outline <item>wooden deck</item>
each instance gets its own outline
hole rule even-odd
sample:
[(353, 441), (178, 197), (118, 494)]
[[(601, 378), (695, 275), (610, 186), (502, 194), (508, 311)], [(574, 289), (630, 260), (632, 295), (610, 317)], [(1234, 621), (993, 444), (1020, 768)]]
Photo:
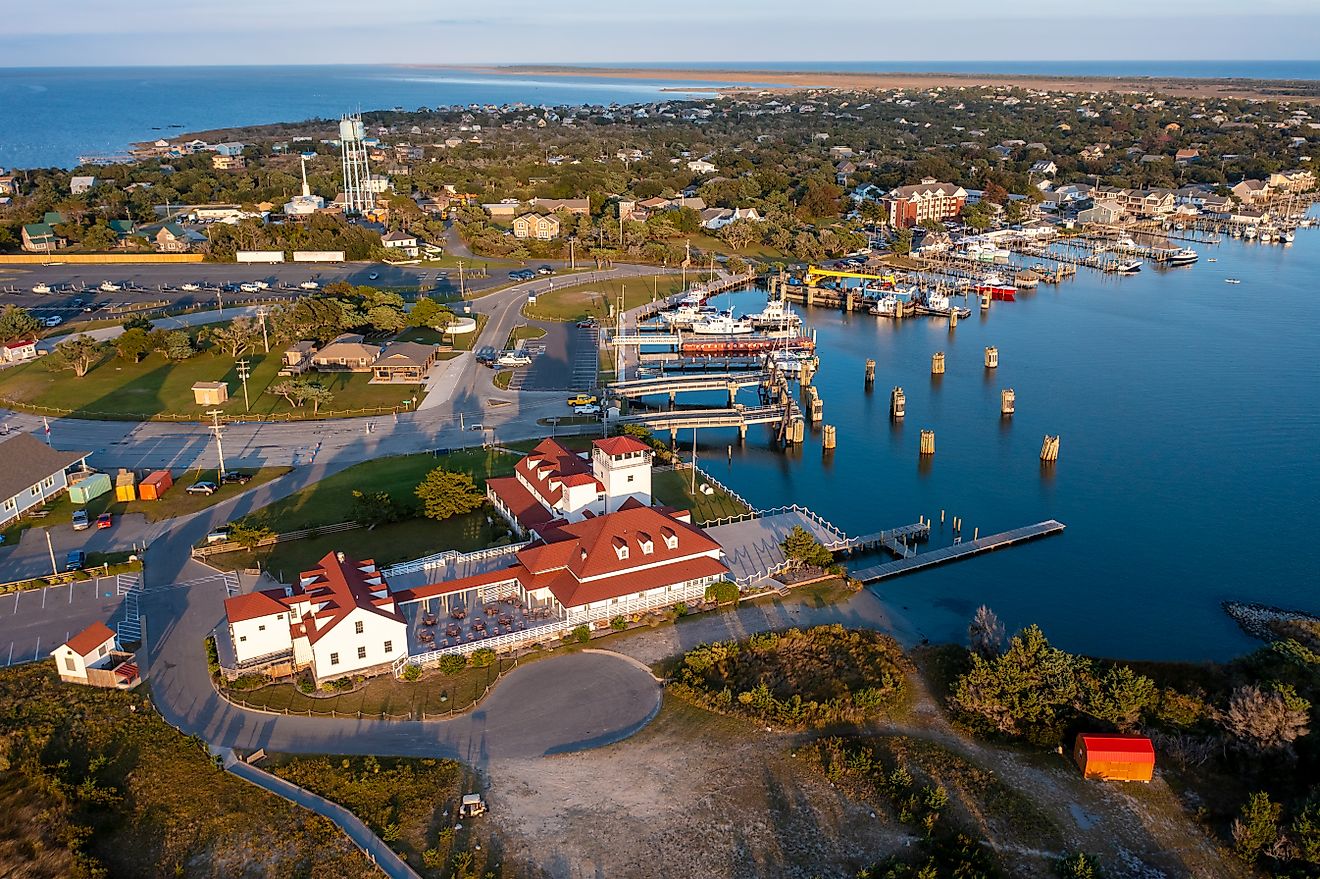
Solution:
[(938, 549), (901, 558), (882, 564), (850, 572), (852, 578), (868, 584), (892, 577), (960, 560), (1038, 538), (1063, 533), (1065, 525), (1055, 520), (1049, 520), (1039, 523)]
[(851, 538), (847, 550), (853, 552), (860, 552), (880, 547), (901, 558), (915, 554), (914, 543), (928, 539), (931, 525), (921, 522)]

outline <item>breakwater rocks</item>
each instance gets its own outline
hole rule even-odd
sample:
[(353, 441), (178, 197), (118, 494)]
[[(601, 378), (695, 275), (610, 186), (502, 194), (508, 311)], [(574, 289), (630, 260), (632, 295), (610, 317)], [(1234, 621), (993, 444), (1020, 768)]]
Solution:
[(1320, 623), (1320, 617), (1303, 611), (1287, 610), (1271, 606), (1259, 604), (1225, 601), (1221, 605), (1225, 612), (1235, 620), (1243, 631), (1253, 637), (1266, 641), (1279, 640), (1280, 634), (1270, 626), (1275, 623), (1304, 622)]

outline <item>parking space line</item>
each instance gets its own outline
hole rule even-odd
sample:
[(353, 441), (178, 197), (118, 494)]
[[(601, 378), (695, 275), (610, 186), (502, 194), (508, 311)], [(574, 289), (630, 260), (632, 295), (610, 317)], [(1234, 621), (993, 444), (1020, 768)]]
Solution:
[(16, 590), (15, 594), (14, 613), (17, 613), (18, 605), (21, 594), (21, 590)]
[(46, 603), (47, 594), (50, 588), (41, 589), (42, 593), (42, 609), (44, 610)]
[(12, 665), (14, 643), (12, 640), (11, 643), (8, 654), (8, 657), (6, 661), (6, 666)]
[(40, 650), (40, 646), (41, 640), (39, 635), (36, 644), (36, 649), (34, 650), (33, 661), (35, 662), (39, 658)]

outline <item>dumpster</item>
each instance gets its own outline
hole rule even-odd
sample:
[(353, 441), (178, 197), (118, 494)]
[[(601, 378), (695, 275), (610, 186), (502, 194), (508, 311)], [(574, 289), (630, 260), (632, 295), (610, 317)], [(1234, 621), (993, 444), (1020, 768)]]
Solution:
[(115, 479), (115, 485), (116, 501), (129, 502), (137, 499), (136, 482), (135, 473), (129, 470), (120, 470)]
[(172, 479), (169, 472), (164, 470), (151, 473), (139, 483), (139, 496), (141, 500), (159, 500), (172, 485)]
[(97, 473), (89, 476), (70, 487), (69, 492), (71, 501), (76, 504), (83, 504), (110, 491), (112, 487), (110, 477), (103, 473)]

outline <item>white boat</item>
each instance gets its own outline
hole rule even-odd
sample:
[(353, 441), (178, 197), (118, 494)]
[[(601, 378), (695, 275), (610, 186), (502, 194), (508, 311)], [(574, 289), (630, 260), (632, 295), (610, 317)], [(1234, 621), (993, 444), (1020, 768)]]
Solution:
[(869, 312), (874, 315), (885, 317), (892, 317), (896, 316), (900, 304), (898, 299), (891, 295), (886, 295), (880, 299), (870, 307)]
[(699, 335), (719, 335), (723, 336), (749, 334), (754, 331), (754, 327), (751, 320), (746, 318), (734, 318), (731, 313), (720, 313), (693, 322), (692, 331)]
[(766, 363), (789, 375), (796, 375), (801, 372), (803, 364), (813, 359), (814, 355), (809, 352), (803, 351), (777, 350), (766, 354)]
[(1234, 278), (1225, 278), (1225, 282), (1229, 284), (1239, 284), (1242, 282), (1238, 279)]
[(32, 287), (32, 292), (38, 294), (49, 294), (51, 290), (50, 286), (44, 283), (40, 283)]
[(1199, 255), (1194, 249), (1188, 248), (1182, 248), (1174, 253), (1168, 260), (1168, 264), (1172, 266), (1179, 266), (1190, 265), (1194, 263), (1199, 259)]
[(1291, 230), (1284, 230), (1280, 236), (1280, 240), (1286, 243), (1291, 243), (1295, 241), (1295, 233)]
[(1207, 262), (1210, 263), (1215, 263), (1217, 262), (1217, 258), (1208, 258)]
[(1255, 226), (1248, 226), (1243, 233), (1243, 237), (1248, 240), (1256, 238), (1258, 233)]
[(688, 305), (699, 306), (703, 304), (709, 296), (709, 290), (704, 284), (694, 283), (688, 289), (684, 296), (679, 299), (677, 305)]
[(697, 321), (717, 315), (719, 312), (713, 308), (691, 304), (682, 304), (675, 308), (658, 314), (660, 320), (671, 327), (686, 327)]
[(194, 292), (200, 289), (199, 285), (191, 283), (186, 283), (181, 285), (181, 290), (189, 292)]
[(771, 299), (767, 303), (765, 308), (760, 312), (747, 315), (747, 319), (751, 321), (755, 327), (760, 328), (780, 327), (779, 328), (801, 325), (801, 318), (782, 299)]
[(318, 282), (311, 280), (300, 283), (300, 288), (307, 290), (315, 290), (319, 288)]
[(117, 292), (121, 290), (121, 287), (108, 281), (103, 281), (99, 287), (100, 290), (104, 292)]
[(1123, 250), (1128, 251), (1135, 250), (1137, 247), (1135, 240), (1128, 236), (1121, 236), (1115, 243), (1114, 248), (1118, 250)]
[(927, 295), (924, 305), (927, 312), (939, 315), (947, 315), (952, 307), (950, 297), (938, 292), (932, 292)]
[(1258, 240), (1267, 243), (1273, 240), (1274, 234), (1271, 229), (1263, 229), (1259, 231)]
[(1142, 268), (1142, 263), (1138, 260), (1133, 260), (1121, 263), (1117, 266), (1116, 271), (1121, 274), (1134, 274), (1140, 272)]

